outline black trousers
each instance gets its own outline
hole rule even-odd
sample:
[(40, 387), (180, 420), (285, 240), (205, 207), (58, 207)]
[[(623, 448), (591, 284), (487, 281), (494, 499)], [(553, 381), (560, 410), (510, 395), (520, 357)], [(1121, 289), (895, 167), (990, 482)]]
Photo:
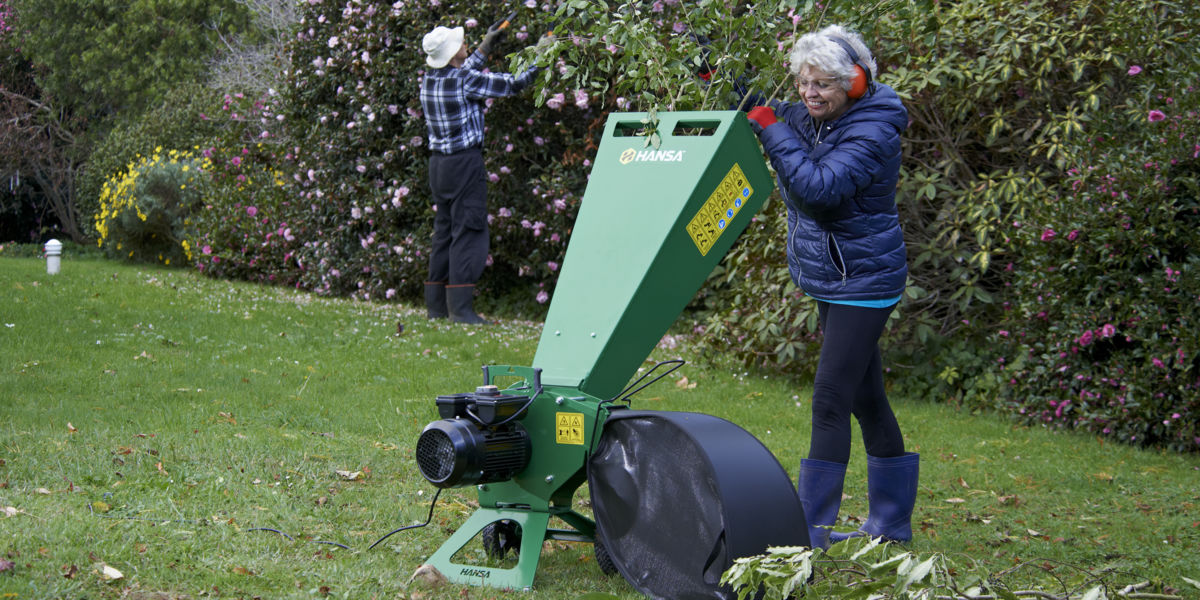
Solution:
[(887, 398), (884, 386), (881, 354), (878, 342), (888, 318), (895, 307), (871, 308), (834, 304), (818, 301), (819, 320), (824, 339), (814, 384), (813, 401), (813, 429), (808, 458), (845, 464), (849, 462), (851, 442), (851, 414), (858, 420), (868, 455), (883, 458), (899, 456), (905, 452), (901, 431)]
[(477, 147), (452, 154), (432, 153), (429, 164), (429, 181), (436, 209), (429, 267), (429, 282), (446, 282), (450, 285), (475, 284), (483, 273), (489, 250), (489, 236), (487, 216), (487, 179), (482, 153)]

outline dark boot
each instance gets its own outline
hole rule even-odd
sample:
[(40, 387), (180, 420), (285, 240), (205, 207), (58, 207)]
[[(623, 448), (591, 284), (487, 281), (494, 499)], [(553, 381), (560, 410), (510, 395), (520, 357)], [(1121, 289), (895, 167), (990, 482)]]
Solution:
[(425, 299), (428, 319), (443, 319), (449, 317), (448, 312), (446, 290), (446, 282), (425, 282)]
[(445, 289), (449, 311), (449, 317), (452, 322), (471, 324), (488, 324), (489, 322), (482, 318), (474, 312), (473, 303), (475, 286), (470, 284), (462, 285), (447, 285)]
[(841, 501), (846, 464), (812, 459), (802, 459), (798, 482), (798, 493), (809, 529), (810, 547), (815, 548), (828, 548), (831, 528), (836, 521)]
[(912, 540), (911, 517), (916, 501), (919, 469), (919, 453), (907, 453), (897, 457), (885, 458), (867, 457), (869, 516), (858, 531), (846, 534), (834, 532), (831, 536), (831, 541), (836, 542), (852, 537), (867, 535), (884, 538), (885, 540), (906, 543)]

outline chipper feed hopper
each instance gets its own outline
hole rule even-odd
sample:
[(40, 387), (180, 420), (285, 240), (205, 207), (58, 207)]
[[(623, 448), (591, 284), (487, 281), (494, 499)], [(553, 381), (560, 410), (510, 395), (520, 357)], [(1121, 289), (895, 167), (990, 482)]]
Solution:
[[(418, 438), (415, 455), (422, 474), (438, 488), (477, 486), (479, 507), (427, 562), (453, 582), (530, 590), (544, 541), (552, 539), (594, 542), (597, 564), (607, 573), (618, 571), (640, 591), (656, 598), (723, 598), (729, 592), (718, 585), (719, 576), (737, 557), (761, 553), (769, 546), (808, 545), (806, 522), (790, 477), (760, 441), (729, 421), (698, 413), (633, 410), (624, 402), (642, 380), (626, 385), (768, 197), (773, 183), (745, 115), (737, 111), (660, 113), (656, 119), (643, 113), (616, 113), (608, 118), (532, 366), (485, 366), (479, 389), (437, 397), (439, 419), (429, 424)], [(593, 519), (572, 509), (573, 494), (588, 482)], [(478, 536), (490, 561), (469, 565), (464, 547)], [(515, 567), (503, 568), (494, 564), (510, 550), (519, 554)], [(645, 135), (657, 132), (661, 146), (647, 146)]]

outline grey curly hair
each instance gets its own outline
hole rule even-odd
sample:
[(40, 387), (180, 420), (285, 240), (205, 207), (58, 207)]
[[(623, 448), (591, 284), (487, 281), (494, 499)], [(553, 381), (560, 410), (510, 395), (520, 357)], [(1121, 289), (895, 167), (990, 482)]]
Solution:
[(877, 65), (870, 51), (866, 46), (860, 35), (840, 25), (830, 25), (816, 32), (805, 34), (798, 39), (790, 55), (790, 69), (793, 75), (798, 75), (803, 67), (809, 66), (833, 75), (846, 90), (850, 90), (855, 66), (843, 47), (836, 43), (833, 38), (840, 38), (849, 44), (859, 56), (860, 62), (870, 70), (873, 79), (877, 74)]

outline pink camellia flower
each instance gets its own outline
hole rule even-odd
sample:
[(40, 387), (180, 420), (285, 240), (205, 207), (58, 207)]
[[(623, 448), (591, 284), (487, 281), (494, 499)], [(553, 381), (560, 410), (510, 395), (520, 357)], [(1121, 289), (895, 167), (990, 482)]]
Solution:
[(1046, 228), (1042, 233), (1040, 237), (1041, 241), (1045, 242), (1053, 240), (1056, 236), (1056, 232), (1050, 228)]
[(547, 107), (557, 110), (561, 108), (565, 101), (565, 95), (562, 93), (557, 93), (550, 97), (546, 102)]
[(1086, 346), (1090, 344), (1094, 339), (1094, 335), (1092, 331), (1088, 330), (1083, 333), (1077, 340), (1081, 346)]
[(1137, 75), (1142, 72), (1142, 68), (1138, 65), (1131, 65), (1127, 72), (1128, 75), (1133, 76)]
[(1151, 122), (1156, 122), (1164, 120), (1167, 116), (1162, 111), (1156, 110), (1151, 110), (1148, 114), (1148, 120)]
[(581, 109), (586, 109), (588, 106), (589, 99), (588, 95), (586, 91), (581, 89), (574, 92), (574, 101), (576, 106)]
[(256, 207), (254, 206), (249, 206), (246, 210), (247, 214), (252, 217), (257, 215), (258, 211)]
[(1112, 337), (1116, 332), (1115, 326), (1110, 323), (1107, 323), (1101, 327), (1100, 330), (1101, 337), (1106, 338)]
[(1072, 230), (1072, 231), (1068, 233), (1067, 238), (1069, 241), (1073, 241), (1077, 238), (1079, 234), (1078, 230)]
[(1155, 367), (1160, 368), (1165, 368), (1163, 361), (1156, 357), (1152, 359), (1152, 363)]
[(547, 302), (549, 298), (548, 292), (541, 290), (536, 294), (536, 300), (539, 304), (543, 304)]
[(212, 249), (210, 245), (204, 245), (202, 248), (202, 253), (205, 255), (211, 255), (212, 251)]
[(549, 261), (548, 263), (547, 261), (547, 266), (550, 271), (553, 272), (557, 271), (559, 267), (558, 263), (553, 261)]

